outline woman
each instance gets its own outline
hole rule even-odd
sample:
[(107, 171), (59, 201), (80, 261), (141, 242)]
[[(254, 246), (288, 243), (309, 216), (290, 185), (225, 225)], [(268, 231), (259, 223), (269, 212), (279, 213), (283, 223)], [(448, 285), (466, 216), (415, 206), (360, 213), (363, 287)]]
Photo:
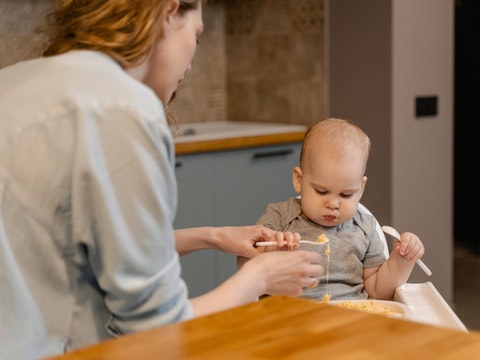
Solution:
[[(297, 248), (298, 234), (274, 232), (261, 226), (186, 229), (174, 231), (173, 224), (177, 203), (177, 190), (174, 171), (174, 146), (164, 112), (178, 85), (189, 71), (199, 37), (203, 29), (201, 1), (159, 0), (63, 0), (58, 2), (50, 18), (52, 24), (50, 42), (42, 58), (20, 63), (0, 71), (0, 285), (2, 296), (0, 307), (0, 358), (28, 359), (53, 355), (112, 337), (215, 312), (252, 301), (262, 294), (301, 295), (304, 288), (318, 284), (316, 278), (323, 273), (320, 254), (301, 251), (259, 254), (252, 245), (259, 240), (287, 241), (286, 249)], [(215, 290), (190, 300), (180, 273), (179, 255), (206, 248), (211, 248), (251, 258), (247, 265)]]

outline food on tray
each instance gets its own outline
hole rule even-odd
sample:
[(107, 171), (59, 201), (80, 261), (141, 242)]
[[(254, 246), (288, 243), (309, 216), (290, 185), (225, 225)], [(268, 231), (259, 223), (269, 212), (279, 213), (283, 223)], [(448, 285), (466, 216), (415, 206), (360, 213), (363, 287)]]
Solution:
[(374, 314), (382, 315), (390, 317), (404, 317), (404, 312), (400, 305), (398, 305), (393, 302), (384, 301), (368, 300), (347, 300), (343, 301), (333, 301), (329, 304), (336, 306), (348, 309), (356, 310)]
[(327, 293), (327, 294), (324, 295), (322, 299), (322, 302), (325, 303), (329, 303), (331, 296), (331, 295)]

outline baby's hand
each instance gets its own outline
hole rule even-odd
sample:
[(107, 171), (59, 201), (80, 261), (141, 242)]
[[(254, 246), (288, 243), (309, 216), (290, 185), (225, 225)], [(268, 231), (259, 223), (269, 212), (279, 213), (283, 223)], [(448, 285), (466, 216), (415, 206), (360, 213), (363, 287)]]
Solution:
[(401, 234), (401, 241), (396, 241), (395, 246), (396, 250), (401, 256), (410, 261), (415, 261), (419, 259), (423, 256), (424, 252), (424, 248), (423, 244), (417, 235), (409, 232), (405, 232)]

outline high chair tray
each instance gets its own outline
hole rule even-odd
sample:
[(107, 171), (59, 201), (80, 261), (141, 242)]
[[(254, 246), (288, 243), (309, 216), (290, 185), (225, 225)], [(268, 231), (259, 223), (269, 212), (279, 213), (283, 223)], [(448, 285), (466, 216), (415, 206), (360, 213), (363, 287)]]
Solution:
[(466, 332), (469, 331), (430, 281), (423, 283), (407, 283), (397, 288), (394, 295), (394, 300), (402, 303), (408, 306), (412, 312), (408, 319), (416, 322), (459, 330)]

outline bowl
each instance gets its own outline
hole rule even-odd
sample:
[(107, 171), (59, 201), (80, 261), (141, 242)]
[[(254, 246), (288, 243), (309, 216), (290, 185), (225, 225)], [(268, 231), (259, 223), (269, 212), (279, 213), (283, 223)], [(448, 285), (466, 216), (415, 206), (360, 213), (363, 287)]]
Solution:
[(410, 316), (411, 311), (408, 306), (402, 303), (396, 301), (382, 300), (366, 299), (368, 300), (341, 300), (329, 301), (328, 305), (336, 306), (348, 309), (365, 312), (373, 314), (381, 315), (393, 318), (402, 319), (406, 319)]

